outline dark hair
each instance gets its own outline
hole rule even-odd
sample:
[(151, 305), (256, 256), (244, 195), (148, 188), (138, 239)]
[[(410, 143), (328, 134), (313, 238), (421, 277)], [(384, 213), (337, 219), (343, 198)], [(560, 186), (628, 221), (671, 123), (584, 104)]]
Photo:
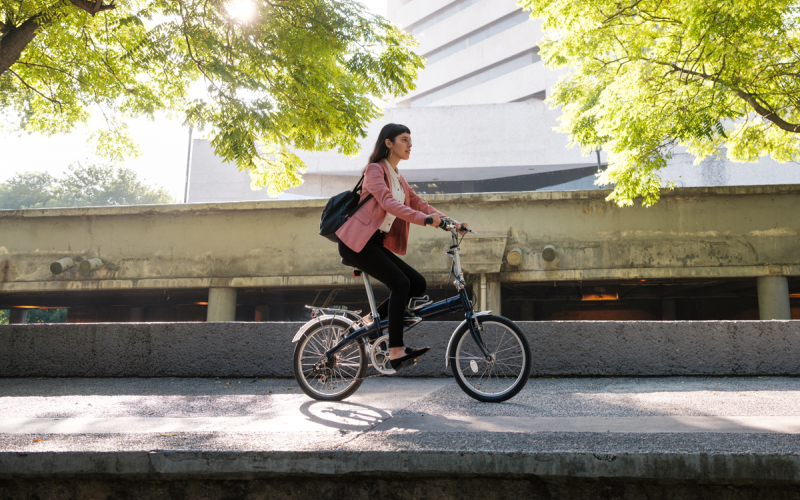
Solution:
[(377, 139), (374, 149), (369, 158), (368, 164), (377, 163), (386, 158), (387, 158), (388, 149), (384, 141), (388, 138), (391, 142), (395, 141), (396, 137), (404, 133), (410, 133), (410, 129), (404, 125), (399, 124), (389, 123), (382, 128)]

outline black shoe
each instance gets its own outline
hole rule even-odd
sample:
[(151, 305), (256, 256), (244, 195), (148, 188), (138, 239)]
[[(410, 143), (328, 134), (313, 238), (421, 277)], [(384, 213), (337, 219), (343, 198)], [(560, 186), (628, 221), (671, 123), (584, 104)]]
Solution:
[(414, 349), (406, 347), (405, 351), (407, 355), (400, 358), (390, 360), (390, 365), (395, 371), (412, 366), (417, 362), (418, 357), (428, 352), (431, 348), (427, 347), (419, 349)]

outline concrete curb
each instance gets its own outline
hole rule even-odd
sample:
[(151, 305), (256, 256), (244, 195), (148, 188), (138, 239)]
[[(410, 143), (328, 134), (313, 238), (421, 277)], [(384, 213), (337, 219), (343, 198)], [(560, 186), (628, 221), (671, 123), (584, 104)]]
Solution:
[[(302, 323), (110, 323), (106, 324), (21, 325), (0, 325), (0, 377), (214, 377), (212, 376), (292, 378), (292, 338)], [(800, 321), (619, 322), (593, 321), (518, 322), (531, 344), (534, 376), (800, 375)], [(433, 352), (421, 358), (419, 364), (404, 375), (415, 377), (448, 377), (451, 372), (444, 365), (444, 353), (451, 334), (458, 322), (426, 322), (408, 332), (406, 337), (409, 345), (430, 345)]]
[(255, 452), (136, 451), (132, 452), (74, 452), (0, 453), (0, 479), (40, 477), (96, 477), (145, 478), (153, 480), (208, 479), (253, 479), (277, 476), (333, 476), (345, 474), (406, 474), (417, 475), (522, 476), (591, 478), (627, 478), (686, 481), (800, 482), (800, 456), (791, 455), (673, 454), (627, 454), (609, 455), (586, 453), (501, 453), (456, 451), (326, 452)]

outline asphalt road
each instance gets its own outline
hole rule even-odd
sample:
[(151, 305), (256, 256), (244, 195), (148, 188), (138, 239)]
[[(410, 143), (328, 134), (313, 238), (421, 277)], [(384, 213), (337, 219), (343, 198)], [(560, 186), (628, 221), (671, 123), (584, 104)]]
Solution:
[(393, 379), (388, 377), (367, 380), (355, 395), (341, 403), (315, 402), (303, 394), (291, 379), (202, 379), (154, 378), (94, 379), (34, 378), (0, 379), (0, 451), (240, 450), (331, 451), (421, 450), (516, 451), (585, 451), (595, 453), (709, 453), (800, 454), (800, 379), (785, 377), (738, 377), (604, 378), (532, 379), (519, 395), (503, 404), (484, 404), (467, 397), (451, 379)]

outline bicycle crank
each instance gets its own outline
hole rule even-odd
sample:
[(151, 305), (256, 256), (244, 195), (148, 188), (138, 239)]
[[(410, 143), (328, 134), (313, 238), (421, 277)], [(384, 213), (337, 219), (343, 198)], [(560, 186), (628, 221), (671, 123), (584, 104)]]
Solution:
[(369, 349), (370, 361), (374, 368), (383, 375), (392, 375), (397, 372), (391, 367), (390, 360), (389, 337), (388, 339), (388, 334), (380, 337), (370, 344)]

